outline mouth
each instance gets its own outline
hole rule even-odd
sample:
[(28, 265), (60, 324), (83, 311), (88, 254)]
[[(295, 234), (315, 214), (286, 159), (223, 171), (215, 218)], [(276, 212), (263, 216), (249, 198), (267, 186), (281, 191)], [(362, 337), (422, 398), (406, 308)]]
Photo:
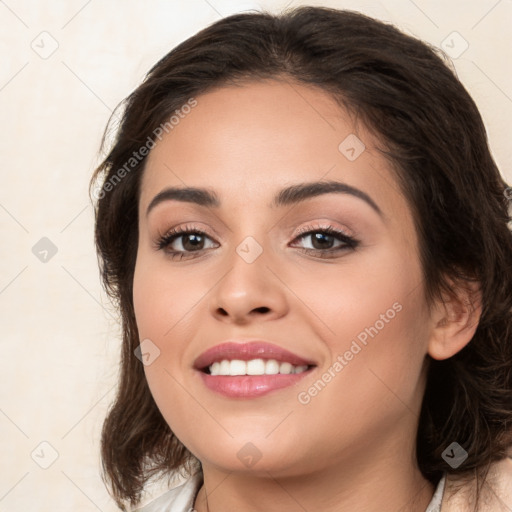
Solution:
[(314, 361), (299, 356), (276, 345), (256, 340), (243, 343), (239, 343), (231, 341), (218, 345), (208, 350), (199, 356), (194, 363), (194, 367), (199, 373), (204, 384), (211, 390), (231, 398), (251, 398), (261, 396), (280, 389), (291, 386), (308, 374), (317, 366)]
[(254, 376), (265, 375), (285, 375), (301, 373), (308, 370), (313, 365), (294, 365), (289, 362), (280, 362), (275, 359), (264, 359), (259, 358), (246, 361), (238, 359), (233, 360), (225, 359), (213, 363), (209, 366), (202, 369), (204, 373), (215, 376), (233, 376), (250, 375)]

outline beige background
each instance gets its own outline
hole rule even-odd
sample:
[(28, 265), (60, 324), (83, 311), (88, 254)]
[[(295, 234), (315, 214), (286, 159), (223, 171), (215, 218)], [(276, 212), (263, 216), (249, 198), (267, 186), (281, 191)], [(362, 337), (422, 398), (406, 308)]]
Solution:
[[(99, 477), (98, 436), (116, 382), (118, 341), (117, 318), (101, 290), (93, 243), (93, 216), (87, 193), (88, 180), (97, 161), (101, 135), (113, 107), (139, 84), (149, 67), (178, 43), (208, 24), (234, 12), (261, 7), (273, 10), (309, 2), (289, 1), (237, 2), (225, 0), (153, 1), (117, 0), (38, 1), (0, 0), (0, 66), (1, 156), (0, 223), (2, 233), (0, 279), (1, 350), (0, 431), (0, 510), (15, 512), (48, 511), (116, 511)], [(512, 181), (512, 69), (512, 0), (446, 1), (437, 0), (335, 1), (310, 4), (355, 9), (391, 22), (410, 33), (439, 47), (449, 34), (453, 53), (462, 51), (467, 40), (468, 49), (453, 61), (458, 74), (479, 106), (487, 126), (493, 153), (504, 174)], [(55, 256), (49, 252), (44, 263), (31, 250), (45, 236), (57, 249)]]

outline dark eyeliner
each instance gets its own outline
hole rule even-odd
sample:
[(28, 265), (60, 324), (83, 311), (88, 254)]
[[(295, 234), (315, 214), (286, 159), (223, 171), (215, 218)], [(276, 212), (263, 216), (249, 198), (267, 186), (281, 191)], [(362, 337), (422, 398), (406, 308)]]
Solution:
[[(355, 249), (359, 245), (359, 241), (354, 238), (331, 226), (324, 226), (326, 227), (306, 228), (295, 237), (292, 243), (315, 233), (321, 233), (335, 236), (333, 237), (344, 244), (338, 247), (326, 249), (317, 249), (297, 247), (301, 252), (308, 254), (314, 254), (321, 258), (336, 257), (339, 252)], [(196, 228), (182, 227), (174, 228), (158, 238), (154, 244), (155, 250), (162, 250), (168, 254), (171, 258), (187, 258), (199, 256), (206, 249), (200, 249), (196, 251), (183, 251), (165, 250), (175, 239), (188, 234), (195, 234), (210, 238), (208, 234)]]
[(339, 251), (339, 250), (354, 249), (361, 243), (356, 239), (329, 225), (330, 226), (311, 228), (306, 228), (297, 235), (293, 241), (294, 242), (309, 235), (316, 233), (325, 233), (333, 236), (346, 245), (331, 249), (326, 249), (324, 250), (320, 249), (298, 248), (306, 252), (325, 253), (331, 253)]

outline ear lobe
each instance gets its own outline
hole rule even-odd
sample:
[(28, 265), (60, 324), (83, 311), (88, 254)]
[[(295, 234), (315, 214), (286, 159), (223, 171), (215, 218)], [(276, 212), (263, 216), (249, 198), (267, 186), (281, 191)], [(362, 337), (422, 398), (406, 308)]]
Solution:
[(461, 350), (470, 342), (478, 326), (482, 310), (482, 298), (479, 283), (475, 282), (465, 282), (464, 285), (456, 286), (452, 283), (453, 296), (437, 302), (432, 309), (431, 316), (432, 326), (428, 344), (428, 353), (433, 359), (440, 360), (448, 359)]

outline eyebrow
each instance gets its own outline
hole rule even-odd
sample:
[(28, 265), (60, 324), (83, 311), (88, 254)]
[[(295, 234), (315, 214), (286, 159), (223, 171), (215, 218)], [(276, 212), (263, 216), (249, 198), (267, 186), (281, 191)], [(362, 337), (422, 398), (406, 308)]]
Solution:
[[(351, 195), (364, 201), (376, 211), (382, 217), (382, 211), (370, 196), (358, 188), (336, 181), (318, 181), (316, 182), (308, 182), (295, 184), (281, 189), (276, 195), (270, 205), (270, 207), (280, 207), (298, 203), (317, 196), (330, 193), (338, 193)], [(146, 215), (161, 202), (172, 200), (193, 203), (202, 206), (218, 208), (222, 204), (214, 191), (205, 188), (189, 187), (169, 187), (158, 193), (152, 200), (147, 208)]]

